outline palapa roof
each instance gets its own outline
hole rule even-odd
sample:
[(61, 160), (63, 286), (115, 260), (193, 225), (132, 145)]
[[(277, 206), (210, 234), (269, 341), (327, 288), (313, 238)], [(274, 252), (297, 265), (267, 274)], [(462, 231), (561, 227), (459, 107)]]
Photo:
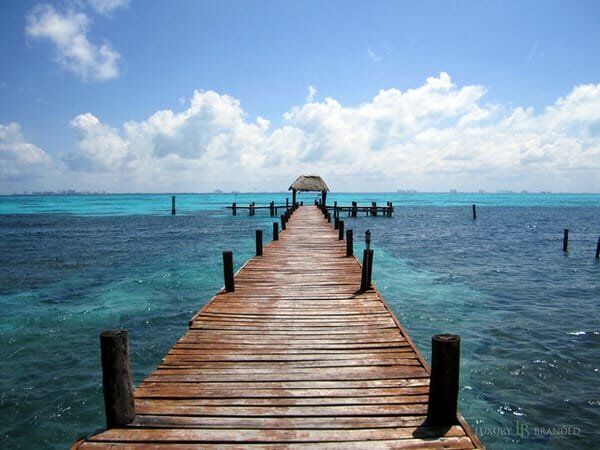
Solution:
[(320, 176), (310, 175), (301, 175), (295, 180), (289, 188), (289, 190), (304, 191), (329, 191), (328, 187), (324, 181)]

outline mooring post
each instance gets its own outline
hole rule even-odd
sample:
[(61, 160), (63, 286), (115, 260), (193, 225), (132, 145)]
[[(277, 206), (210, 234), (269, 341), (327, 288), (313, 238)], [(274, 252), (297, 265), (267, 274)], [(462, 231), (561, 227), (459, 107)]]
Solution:
[(176, 215), (176, 196), (173, 195), (172, 198), (172, 206), (171, 213), (172, 215)]
[(270, 213), (270, 217), (273, 217), (275, 215), (274, 206), (274, 201), (271, 201), (269, 207)]
[(331, 223), (331, 213), (328, 212), (326, 215), (328, 223)]
[(367, 249), (370, 249), (371, 239), (371, 232), (368, 228), (365, 233), (365, 244)]
[(232, 205), (232, 215), (235, 216), (236, 216), (237, 212), (237, 207), (236, 202), (233, 202)]
[(440, 334), (432, 336), (432, 350), (428, 408), (426, 424), (430, 426), (449, 426), (457, 424), (457, 407), (459, 387), (460, 345), (460, 336), (449, 334)]
[(368, 289), (371, 289), (372, 283), (373, 262), (374, 256), (374, 250), (369, 248), (368, 253), (368, 259), (369, 257), (368, 264), (367, 285)]
[(472, 206), (473, 220), (476, 220), (477, 218), (476, 210), (476, 206), (474, 203)]
[(281, 223), (281, 230), (284, 231), (286, 230), (286, 224), (285, 215), (281, 215), (280, 217)]
[(338, 225), (339, 236), (338, 238), (339, 240), (343, 240), (344, 238), (344, 222), (343, 220), (339, 220)]
[(339, 218), (335, 215), (335, 211), (334, 214), (334, 229), (338, 229), (339, 227)]
[(223, 251), (223, 266), (224, 272), (225, 292), (234, 292), (235, 290), (234, 280), (233, 263), (233, 251)]
[(368, 249), (364, 249), (363, 254), (362, 266), (361, 277), (361, 282), (360, 291), (363, 292), (369, 289), (368, 280), (368, 273), (369, 255), (369, 251)]
[(353, 231), (354, 230), (350, 229), (346, 231), (346, 256), (353, 256)]
[(135, 417), (135, 411), (131, 372), (129, 350), (128, 334), (126, 330), (111, 330), (100, 333), (103, 390), (107, 428), (122, 427), (133, 421)]
[(279, 225), (277, 222), (273, 222), (273, 240), (275, 241), (279, 240)]
[(263, 254), (263, 232), (261, 229), (257, 230), (256, 231), (256, 256), (262, 256)]
[(563, 239), (563, 252), (567, 252), (568, 250), (568, 249), (569, 229), (564, 228)]
[(358, 208), (357, 203), (358, 202), (354, 201), (352, 203), (352, 216), (353, 218), (357, 217)]

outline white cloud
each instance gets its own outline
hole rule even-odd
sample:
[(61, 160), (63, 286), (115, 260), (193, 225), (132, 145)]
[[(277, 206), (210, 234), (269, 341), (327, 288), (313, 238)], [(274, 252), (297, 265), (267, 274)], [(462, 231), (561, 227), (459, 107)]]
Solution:
[(100, 14), (106, 15), (117, 9), (128, 6), (130, 0), (88, 0), (89, 4), (94, 10)]
[(49, 157), (43, 150), (31, 143), (27, 142), (21, 131), (19, 124), (15, 123), (10, 123), (6, 125), (0, 123), (0, 181), (12, 180), (32, 177), (38, 175), (40, 170), (49, 166), (51, 161)]
[(80, 136), (75, 151), (63, 157), (71, 178), (100, 183), (81, 187), (122, 191), (211, 190), (215, 188), (246, 190), (256, 187), (260, 189), (281, 189), (299, 173), (320, 173), (335, 190), (392, 190), (402, 187), (430, 190), (463, 189), (467, 190), (512, 188), (533, 190), (600, 191), (600, 85), (580, 85), (538, 114), (530, 108), (490, 105), (485, 102), (486, 88), (478, 85), (456, 86), (446, 72), (427, 79), (423, 85), (403, 91), (393, 88), (379, 91), (373, 98), (359, 105), (347, 106), (332, 98), (317, 101), (309, 96), (306, 103), (285, 113), (281, 126), (274, 128), (264, 118), (249, 119), (237, 99), (211, 91), (195, 91), (187, 107), (180, 111), (162, 110), (141, 121), (130, 121), (117, 126), (109, 126), (90, 113), (79, 115), (70, 124)]
[(368, 47), (367, 51), (367, 55), (371, 61), (379, 63), (378, 62), (384, 61), (383, 60), (383, 56), (382, 56), (378, 54), (370, 47)]
[(55, 47), (57, 61), (66, 69), (76, 74), (85, 81), (90, 80), (102, 81), (114, 78), (119, 75), (118, 62), (121, 56), (106, 42), (99, 45), (90, 42), (87, 35), (90, 23), (88, 16), (82, 12), (70, 11), (63, 14), (50, 5), (37, 5), (28, 14), (26, 18), (26, 35), (31, 38), (50, 41)]
[(314, 85), (309, 85), (308, 89), (308, 93), (306, 99), (306, 103), (311, 103), (314, 101), (317, 91), (317, 90)]

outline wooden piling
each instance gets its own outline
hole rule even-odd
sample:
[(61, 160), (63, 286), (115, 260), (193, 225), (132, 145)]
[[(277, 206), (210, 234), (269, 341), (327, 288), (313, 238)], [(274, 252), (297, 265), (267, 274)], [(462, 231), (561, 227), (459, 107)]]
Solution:
[(346, 256), (353, 256), (353, 231), (354, 230), (350, 229), (346, 231)]
[(109, 330), (100, 334), (103, 390), (107, 428), (122, 427), (133, 421), (135, 417), (135, 411), (129, 351), (128, 334), (126, 330)]
[(427, 425), (432, 426), (450, 426), (458, 424), (457, 415), (457, 408), (459, 385), (460, 343), (460, 336), (449, 334), (440, 334), (432, 336), (432, 349), (430, 383), (428, 408), (427, 417)]
[(352, 203), (352, 217), (355, 218), (357, 217), (358, 207), (357, 203), (358, 202), (354, 201)]
[(275, 212), (274, 201), (271, 201), (270, 204), (269, 208), (270, 212), (270, 216), (273, 217), (275, 216)]
[(567, 252), (568, 250), (568, 249), (569, 229), (564, 228), (563, 239), (563, 252)]
[(334, 229), (336, 229), (336, 231), (339, 227), (339, 219), (336, 215), (335, 217), (335, 212), (334, 215)]
[(285, 215), (281, 215), (280, 217), (281, 223), (281, 230), (284, 231), (286, 230), (286, 220)]
[(373, 264), (374, 254), (374, 250), (369, 248), (368, 253), (368, 259), (369, 257), (368, 264), (367, 281), (367, 285), (368, 289), (371, 289), (372, 283)]
[(477, 205), (473, 204), (472, 207), (473, 220), (476, 220), (477, 219), (476, 206)]
[(224, 272), (225, 292), (234, 292), (235, 290), (234, 278), (233, 265), (233, 251), (223, 251), (223, 266)]
[(232, 215), (235, 216), (236, 216), (237, 212), (237, 207), (236, 202), (233, 202), (232, 205)]
[(341, 240), (345, 239), (344, 238), (344, 222), (343, 220), (339, 220), (338, 223), (338, 227), (339, 235), (338, 239)]
[(376, 202), (372, 202), (371, 213), (372, 216), (377, 216), (377, 204)]
[(256, 256), (262, 256), (263, 254), (263, 231), (259, 229), (258, 231), (257, 229), (255, 233), (256, 237)]
[(173, 195), (172, 198), (172, 206), (171, 213), (172, 215), (176, 215), (176, 196)]
[(600, 238), (599, 236), (596, 249), (595, 256), (596, 259), (600, 259)]
[(371, 239), (371, 232), (368, 228), (365, 233), (365, 244), (367, 249), (370, 249)]
[(331, 213), (327, 212), (329, 213), (326, 214), (328, 223), (331, 223)]
[(361, 280), (360, 291), (363, 292), (367, 291), (370, 287), (368, 281), (369, 250), (364, 248), (363, 255), (361, 275)]
[(279, 225), (277, 222), (273, 222), (273, 240), (275, 241), (279, 240)]

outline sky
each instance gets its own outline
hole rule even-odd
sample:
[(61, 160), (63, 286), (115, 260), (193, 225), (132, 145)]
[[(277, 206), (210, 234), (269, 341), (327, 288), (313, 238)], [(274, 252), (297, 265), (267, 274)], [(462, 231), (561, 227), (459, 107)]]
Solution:
[(563, 192), (600, 192), (600, 1), (552, 1), (250, 1), (69, 0), (60, 2), (0, 0), (0, 194), (69, 189), (120, 192), (209, 192), (213, 190), (284, 191), (299, 173), (322, 175), (333, 191), (394, 191), (399, 188), (432, 191), (525, 190)]

